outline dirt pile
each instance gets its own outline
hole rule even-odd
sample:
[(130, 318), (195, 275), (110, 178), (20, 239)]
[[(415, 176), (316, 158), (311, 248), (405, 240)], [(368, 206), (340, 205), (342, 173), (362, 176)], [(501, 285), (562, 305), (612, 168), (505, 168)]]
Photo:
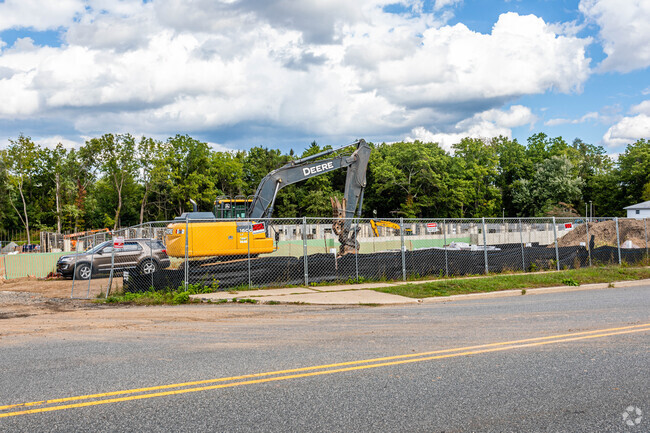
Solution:
[[(616, 226), (614, 220), (609, 221), (588, 223), (589, 239), (587, 239), (587, 228), (585, 224), (578, 225), (570, 232), (558, 240), (559, 247), (572, 246), (579, 246), (581, 242), (585, 243), (593, 241), (592, 247), (595, 248), (602, 246), (617, 246)], [(630, 241), (637, 247), (642, 248), (646, 248), (646, 237), (644, 223), (642, 220), (635, 220), (625, 219), (619, 221), (619, 236), (621, 245), (626, 241)]]

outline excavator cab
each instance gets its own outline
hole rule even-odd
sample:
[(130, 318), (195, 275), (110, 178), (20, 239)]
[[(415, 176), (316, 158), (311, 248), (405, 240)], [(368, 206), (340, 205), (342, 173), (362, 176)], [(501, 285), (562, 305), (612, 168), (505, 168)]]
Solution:
[(214, 210), (213, 212), (217, 219), (241, 219), (246, 218), (246, 213), (252, 201), (252, 198), (247, 198), (243, 196), (237, 196), (233, 198), (225, 196), (221, 196), (216, 199), (214, 203)]

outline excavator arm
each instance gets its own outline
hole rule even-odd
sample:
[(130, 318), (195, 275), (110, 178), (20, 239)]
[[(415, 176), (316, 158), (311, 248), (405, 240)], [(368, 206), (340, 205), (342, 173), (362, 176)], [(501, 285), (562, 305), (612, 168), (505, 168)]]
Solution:
[(379, 234), (377, 227), (386, 227), (391, 228), (395, 230), (400, 230), (400, 225), (396, 223), (388, 221), (380, 220), (381, 221), (371, 220), (370, 219), (370, 223), (374, 236), (378, 238)]
[[(366, 175), (371, 149), (364, 139), (360, 139), (351, 144), (292, 161), (268, 174), (260, 183), (246, 214), (247, 218), (268, 218), (272, 216), (275, 201), (278, 191), (285, 186), (336, 170), (347, 168), (347, 173), (343, 203), (332, 200), (332, 204), (335, 208), (335, 219), (334, 230), (339, 236), (342, 254), (358, 249), (356, 234), (350, 232), (352, 218), (361, 211), (363, 199), (363, 192), (366, 185)], [(331, 159), (315, 161), (320, 158), (351, 146), (357, 146), (351, 155), (342, 155)]]

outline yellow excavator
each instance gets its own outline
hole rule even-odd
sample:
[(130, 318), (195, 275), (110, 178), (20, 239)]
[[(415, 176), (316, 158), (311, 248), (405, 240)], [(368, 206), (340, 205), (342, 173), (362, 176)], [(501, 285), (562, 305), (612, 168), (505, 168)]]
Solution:
[(378, 237), (379, 236), (379, 232), (377, 228), (378, 227), (386, 227), (391, 228), (398, 231), (400, 230), (400, 225), (396, 223), (388, 221), (381, 220), (379, 221), (374, 220), (370, 220), (370, 224), (373, 232), (374, 237)]
[[(174, 257), (204, 257), (229, 258), (235, 256), (254, 256), (275, 251), (267, 219), (272, 216), (275, 201), (278, 191), (285, 186), (295, 183), (339, 169), (347, 169), (347, 173), (343, 204), (334, 211), (338, 216), (336, 233), (338, 234), (341, 254), (359, 249), (355, 232), (351, 228), (351, 220), (357, 212), (361, 212), (364, 189), (366, 185), (366, 174), (371, 148), (362, 138), (350, 144), (292, 161), (268, 174), (260, 183), (253, 198), (238, 197), (234, 199), (220, 198), (215, 201), (214, 212), (198, 212), (196, 203), (192, 200), (193, 212), (185, 212), (166, 227), (166, 247), (168, 255)], [(319, 159), (351, 146), (357, 147), (352, 153), (340, 155), (330, 159)]]

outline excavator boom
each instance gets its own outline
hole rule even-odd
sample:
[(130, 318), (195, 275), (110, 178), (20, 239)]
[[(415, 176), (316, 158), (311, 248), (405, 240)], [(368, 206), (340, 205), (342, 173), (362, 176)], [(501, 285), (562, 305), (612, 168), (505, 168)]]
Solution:
[[(366, 185), (366, 174), (371, 148), (364, 140), (360, 139), (348, 145), (335, 149), (327, 150), (311, 156), (292, 161), (268, 174), (260, 183), (254, 196), (246, 216), (250, 218), (268, 218), (272, 216), (275, 200), (280, 189), (286, 186), (335, 170), (347, 168), (347, 174), (344, 197), (347, 203), (345, 213), (347, 218), (352, 218), (362, 203), (363, 190)], [(343, 155), (327, 160), (315, 160), (356, 144), (356, 149), (351, 155)]]

